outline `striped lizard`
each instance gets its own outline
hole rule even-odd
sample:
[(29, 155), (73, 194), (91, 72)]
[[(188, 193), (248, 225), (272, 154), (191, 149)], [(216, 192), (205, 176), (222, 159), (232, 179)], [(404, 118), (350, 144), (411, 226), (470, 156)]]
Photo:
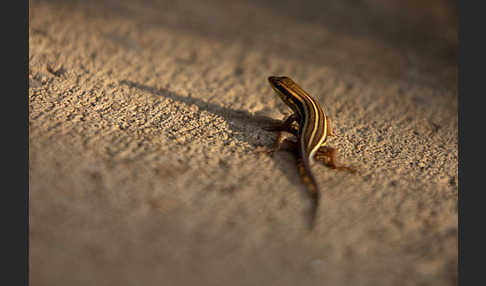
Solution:
[[(309, 191), (313, 204), (311, 216), (311, 227), (315, 226), (314, 225), (320, 198), (320, 194), (316, 180), (311, 170), (311, 165), (314, 159), (320, 161), (333, 169), (347, 170), (354, 173), (355, 169), (345, 166), (337, 166), (335, 162), (336, 149), (326, 146), (328, 136), (334, 135), (331, 128), (330, 120), (317, 100), (313, 98), (291, 79), (285, 76), (270, 76), (268, 79), (269, 83), (286, 105), (292, 109), (293, 113), (285, 119), (281, 125), (265, 128), (270, 131), (280, 131), (278, 136), (273, 146), (265, 151), (270, 154), (282, 148), (289, 149), (298, 150), (298, 168), (302, 178)], [(282, 140), (282, 131), (289, 132), (297, 137), (297, 142), (289, 140)], [(294, 122), (298, 123), (298, 128), (295, 126)]]

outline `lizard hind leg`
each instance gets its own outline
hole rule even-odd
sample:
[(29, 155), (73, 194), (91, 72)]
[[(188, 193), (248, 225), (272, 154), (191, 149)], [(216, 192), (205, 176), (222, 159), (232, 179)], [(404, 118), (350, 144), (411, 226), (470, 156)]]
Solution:
[(347, 166), (340, 166), (336, 164), (337, 150), (334, 148), (327, 146), (321, 146), (317, 151), (314, 157), (314, 159), (333, 169), (341, 170), (345, 170), (352, 173), (356, 173), (357, 171), (355, 168)]

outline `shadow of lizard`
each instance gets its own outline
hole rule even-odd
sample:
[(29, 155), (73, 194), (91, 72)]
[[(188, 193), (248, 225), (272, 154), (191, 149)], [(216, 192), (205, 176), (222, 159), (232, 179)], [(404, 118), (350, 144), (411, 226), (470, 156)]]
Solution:
[[(156, 96), (169, 98), (189, 105), (194, 103), (198, 108), (220, 116), (229, 123), (228, 126), (233, 131), (234, 137), (238, 140), (246, 142), (256, 148), (264, 145), (258, 137), (250, 136), (247, 126), (264, 129), (266, 127), (273, 126), (283, 122), (258, 113), (254, 114), (244, 110), (236, 110), (218, 105), (213, 103), (209, 103), (197, 98), (182, 96), (170, 91), (166, 89), (160, 89), (127, 80), (120, 80), (119, 84), (124, 85), (144, 91)], [(284, 155), (282, 159), (280, 156), (273, 156), (272, 158), (279, 161), (277, 165), (287, 177), (292, 185), (300, 186), (301, 183), (296, 166), (297, 159), (295, 155), (294, 161), (290, 162), (284, 159), (289, 157)], [(274, 137), (276, 132), (264, 131), (270, 136)]]
[(150, 93), (156, 96), (169, 98), (189, 105), (193, 104), (197, 106), (201, 109), (222, 117), (222, 118), (228, 122), (232, 131), (235, 131), (235, 137), (240, 140), (247, 142), (254, 147), (262, 146), (262, 144), (259, 140), (241, 133), (248, 129), (247, 127), (249, 126), (257, 128), (262, 128), (280, 123), (281, 120), (274, 119), (257, 113), (253, 114), (244, 110), (236, 110), (229, 108), (220, 106), (216, 104), (203, 101), (203, 100), (189, 96), (187, 97), (179, 95), (166, 89), (159, 89), (138, 83), (126, 80), (122, 80), (118, 83)]

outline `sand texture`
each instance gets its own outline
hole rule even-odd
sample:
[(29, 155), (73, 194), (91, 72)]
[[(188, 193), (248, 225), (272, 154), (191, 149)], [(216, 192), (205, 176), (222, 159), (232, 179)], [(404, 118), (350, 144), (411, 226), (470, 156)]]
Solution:
[[(273, 1), (133, 1), (39, 1), (31, 1), (29, 41), (30, 213), (30, 285), (42, 285), (454, 285), (457, 280), (457, 167), (458, 161), (457, 74), (455, 29), (448, 10), (407, 14), (408, 6), (390, 7), (387, 1), (329, 1), (316, 4)], [(288, 75), (326, 106), (336, 134), (328, 143), (339, 150), (339, 162), (359, 168), (362, 176), (336, 171), (315, 162), (312, 166), (322, 194), (315, 230), (308, 232), (308, 211), (311, 203), (297, 171), (295, 155), (282, 150), (271, 157), (256, 150), (272, 144), (277, 135), (263, 128), (283, 119), (291, 110), (277, 97), (266, 80), (269, 75)]]

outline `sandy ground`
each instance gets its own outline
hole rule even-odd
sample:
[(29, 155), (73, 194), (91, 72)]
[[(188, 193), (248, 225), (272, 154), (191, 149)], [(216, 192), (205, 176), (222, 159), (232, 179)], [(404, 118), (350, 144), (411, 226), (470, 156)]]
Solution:
[[(173, 5), (160, 1), (31, 1), (29, 42), (30, 202), (30, 285), (455, 285), (457, 278), (457, 75), (455, 31), (446, 10), (423, 10), (421, 14), (405, 12), (415, 7), (386, 7), (383, 1), (363, 1), (354, 6), (346, 1), (330, 1), (315, 5), (273, 1), (180, 1)], [(312, 165), (323, 195), (314, 232), (307, 230), (307, 218), (310, 202), (295, 165), (295, 156), (282, 150), (272, 158), (256, 151), (259, 146), (270, 146), (277, 134), (262, 129), (290, 112), (271, 89), (265, 78), (271, 75), (288, 75), (326, 106), (337, 134), (328, 145), (338, 148), (340, 162), (360, 168), (362, 176), (335, 171), (318, 164)]]

